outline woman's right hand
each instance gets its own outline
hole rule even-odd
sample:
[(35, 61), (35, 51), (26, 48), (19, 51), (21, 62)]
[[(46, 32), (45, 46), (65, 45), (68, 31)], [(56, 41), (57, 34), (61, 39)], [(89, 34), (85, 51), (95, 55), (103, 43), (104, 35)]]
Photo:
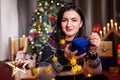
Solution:
[(73, 52), (70, 50), (71, 44), (67, 44), (65, 48), (64, 55), (68, 60), (71, 60), (74, 56), (75, 59), (79, 59), (83, 58), (86, 54), (87, 53), (80, 54), (82, 55), (76, 56), (76, 55), (78, 51), (78, 50), (73, 51)]

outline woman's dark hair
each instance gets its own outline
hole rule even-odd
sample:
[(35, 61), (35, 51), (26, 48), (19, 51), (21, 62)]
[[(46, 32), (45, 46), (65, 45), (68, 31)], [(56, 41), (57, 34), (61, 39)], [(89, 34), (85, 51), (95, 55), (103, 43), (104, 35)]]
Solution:
[(77, 12), (80, 16), (82, 21), (83, 21), (83, 25), (82, 26), (77, 33), (75, 37), (76, 38), (80, 37), (81, 36), (85, 36), (86, 34), (85, 35), (86, 31), (85, 26), (85, 21), (84, 16), (80, 7), (74, 3), (67, 3), (59, 10), (57, 20), (57, 25), (54, 32), (53, 31), (53, 35), (51, 37), (57, 42), (59, 43), (57, 44), (59, 47), (60, 43), (59, 45), (60, 40), (65, 38), (65, 35), (62, 30), (61, 23), (63, 16), (66, 11), (73, 10)]

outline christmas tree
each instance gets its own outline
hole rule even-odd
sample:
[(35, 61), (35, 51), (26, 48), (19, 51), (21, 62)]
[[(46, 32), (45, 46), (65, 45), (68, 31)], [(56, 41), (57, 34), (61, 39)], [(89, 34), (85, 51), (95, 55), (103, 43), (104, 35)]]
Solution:
[(29, 33), (28, 37), (29, 41), (29, 46), (28, 44), (29, 48), (29, 52), (33, 54), (39, 54), (44, 44), (45, 44), (55, 27), (56, 26), (57, 14), (60, 8), (64, 5), (64, 1), (62, 0), (37, 0), (37, 7), (35, 11), (32, 15), (32, 20), (31, 24), (32, 23), (29, 29)]

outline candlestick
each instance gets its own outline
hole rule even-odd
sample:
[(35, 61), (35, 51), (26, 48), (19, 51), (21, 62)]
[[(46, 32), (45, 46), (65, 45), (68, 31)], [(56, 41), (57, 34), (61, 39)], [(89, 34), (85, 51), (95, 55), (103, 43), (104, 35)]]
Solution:
[(109, 32), (110, 28), (110, 23), (107, 23), (107, 32)]
[(115, 30), (118, 31), (117, 21), (116, 23), (115, 21)]
[(110, 23), (111, 23), (111, 27), (112, 29), (114, 25), (113, 24), (113, 20), (111, 18)]

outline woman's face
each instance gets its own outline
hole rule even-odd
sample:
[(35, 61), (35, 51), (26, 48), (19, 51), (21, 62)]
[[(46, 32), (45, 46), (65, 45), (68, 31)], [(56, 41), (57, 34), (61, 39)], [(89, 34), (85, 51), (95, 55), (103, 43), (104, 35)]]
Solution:
[(62, 30), (66, 36), (65, 38), (69, 40), (74, 38), (76, 34), (79, 30), (79, 28), (81, 28), (83, 22), (82, 21), (80, 16), (76, 11), (72, 10), (67, 10), (69, 11), (66, 11), (63, 15), (62, 21), (61, 22)]

